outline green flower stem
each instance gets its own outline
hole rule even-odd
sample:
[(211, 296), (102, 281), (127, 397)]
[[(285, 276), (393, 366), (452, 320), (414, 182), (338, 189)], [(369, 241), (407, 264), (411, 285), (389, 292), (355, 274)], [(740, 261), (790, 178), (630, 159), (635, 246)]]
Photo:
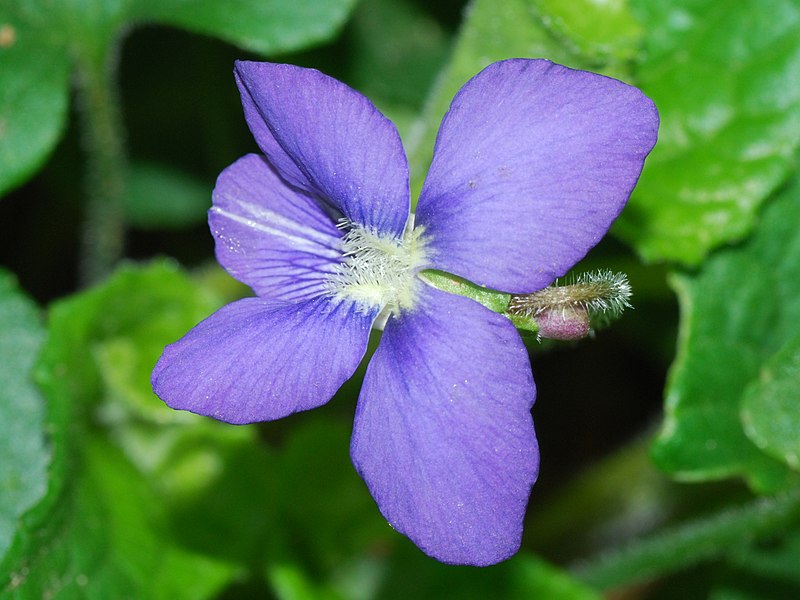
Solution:
[(82, 283), (89, 284), (105, 277), (123, 255), (125, 229), (123, 203), (127, 173), (127, 162), (118, 92), (115, 79), (118, 53), (113, 48), (106, 53), (88, 52), (77, 57), (77, 89), (87, 161), (86, 188), (87, 201), (80, 260), (80, 275)]
[(511, 296), (510, 294), (489, 289), (478, 286), (460, 277), (436, 270), (426, 270), (421, 273), (422, 277), (434, 287), (443, 291), (473, 299), (493, 311), (504, 314), (508, 308)]
[(677, 528), (630, 545), (615, 552), (604, 554), (594, 561), (582, 564), (574, 569), (574, 574), (586, 583), (604, 590), (626, 586), (660, 577), (722, 555), (743, 542), (758, 540), (780, 532), (790, 525), (800, 523), (800, 490), (795, 489), (772, 497), (759, 499), (747, 504), (694, 521)]

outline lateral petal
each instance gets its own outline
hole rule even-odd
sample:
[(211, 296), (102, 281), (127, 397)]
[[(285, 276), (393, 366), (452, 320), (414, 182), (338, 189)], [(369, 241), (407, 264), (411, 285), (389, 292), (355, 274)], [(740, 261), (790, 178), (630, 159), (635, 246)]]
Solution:
[(462, 276), (474, 283), (508, 292), (523, 293), (541, 289), (566, 272), (603, 237), (624, 206), (639, 177), (646, 156), (655, 144), (659, 118), (654, 104), (636, 88), (604, 76), (563, 67), (546, 60), (513, 59), (492, 64), (468, 82), (455, 97), (439, 129), (432, 163), (418, 205), (416, 220), (428, 232), (435, 268)]
[(342, 83), (315, 70), (291, 65), (244, 61), (236, 61), (235, 72), (248, 125), (269, 161), (287, 182), (321, 198), (353, 222), (372, 227), (384, 233), (402, 234), (409, 211), (409, 178), (407, 161), (397, 129), (367, 98)]
[(351, 447), (351, 457), (386, 519), (428, 554), (448, 564), (490, 565), (508, 558), (519, 549), (527, 500), (538, 471), (538, 450), (530, 410), (536, 395), (527, 352), (515, 329), (508, 320), (471, 300), (428, 288), (424, 291), (419, 311), (391, 318), (367, 371), (358, 404)]
[(209, 212), (209, 226), (214, 237), (217, 261), (235, 278), (248, 285), (262, 298), (292, 300), (313, 298), (324, 292), (327, 278), (341, 259), (341, 234), (333, 219), (313, 197), (286, 184), (260, 155), (250, 154), (238, 160), (220, 174), (213, 195), (213, 205)]
[(279, 302), (254, 298), (247, 298), (225, 306), (192, 329), (181, 339), (166, 347), (153, 372), (151, 381), (156, 394), (173, 409), (186, 410), (235, 424), (272, 420), (325, 404), (356, 369), (365, 352), (374, 315), (361, 314), (346, 302), (335, 304), (324, 298), (298, 303)]

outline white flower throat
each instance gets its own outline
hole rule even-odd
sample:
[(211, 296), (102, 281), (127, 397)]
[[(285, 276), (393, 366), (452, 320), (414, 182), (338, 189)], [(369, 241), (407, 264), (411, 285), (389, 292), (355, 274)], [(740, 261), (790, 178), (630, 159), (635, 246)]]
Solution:
[(418, 286), (422, 284), (416, 275), (426, 264), (425, 246), (422, 228), (414, 229), (411, 221), (400, 239), (390, 234), (383, 234), (374, 229), (342, 220), (338, 227), (345, 231), (341, 245), (343, 257), (328, 280), (333, 297), (354, 301), (365, 312), (386, 309), (392, 313), (412, 308), (415, 302)]

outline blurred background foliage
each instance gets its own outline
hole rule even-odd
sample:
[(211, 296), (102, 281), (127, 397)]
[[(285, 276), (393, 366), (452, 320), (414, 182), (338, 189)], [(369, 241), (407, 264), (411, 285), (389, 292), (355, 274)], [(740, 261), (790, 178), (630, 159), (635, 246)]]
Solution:
[[(278, 598), (282, 600), (402, 598), (703, 598), (744, 600), (800, 597), (800, 184), (797, 173), (800, 120), (800, 4), (797, 0), (449, 0), (231, 0), (0, 0), (0, 423), (0, 598)], [(625, 270), (633, 284), (635, 308), (611, 328), (577, 345), (529, 345), (539, 396), (533, 412), (543, 454), (540, 479), (533, 491), (522, 552), (504, 564), (484, 569), (446, 566), (429, 559), (385, 523), (349, 462), (348, 443), (360, 372), (323, 408), (272, 423), (237, 428), (168, 409), (150, 392), (149, 373), (162, 349), (219, 306), (248, 292), (218, 268), (204, 220), (215, 178), (224, 167), (255, 147), (243, 119), (231, 69), (235, 58), (267, 59), (319, 68), (368, 95), (398, 126), (409, 154), (414, 193), (421, 188), (439, 122), (456, 90), (487, 63), (508, 57), (540, 57), (617, 77), (642, 88), (658, 105), (662, 120), (660, 138), (628, 207), (608, 237), (578, 267)]]

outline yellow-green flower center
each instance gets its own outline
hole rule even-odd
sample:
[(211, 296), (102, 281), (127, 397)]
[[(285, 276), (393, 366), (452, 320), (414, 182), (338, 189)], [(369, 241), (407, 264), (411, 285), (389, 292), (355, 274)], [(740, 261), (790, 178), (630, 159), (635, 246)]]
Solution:
[(393, 313), (412, 308), (415, 302), (420, 281), (416, 276), (426, 263), (425, 246), (421, 228), (414, 229), (409, 227), (401, 238), (381, 233), (371, 228), (343, 221), (341, 228), (346, 232), (342, 239), (343, 258), (328, 280), (331, 293), (338, 298), (353, 301), (365, 312), (387, 310)]

